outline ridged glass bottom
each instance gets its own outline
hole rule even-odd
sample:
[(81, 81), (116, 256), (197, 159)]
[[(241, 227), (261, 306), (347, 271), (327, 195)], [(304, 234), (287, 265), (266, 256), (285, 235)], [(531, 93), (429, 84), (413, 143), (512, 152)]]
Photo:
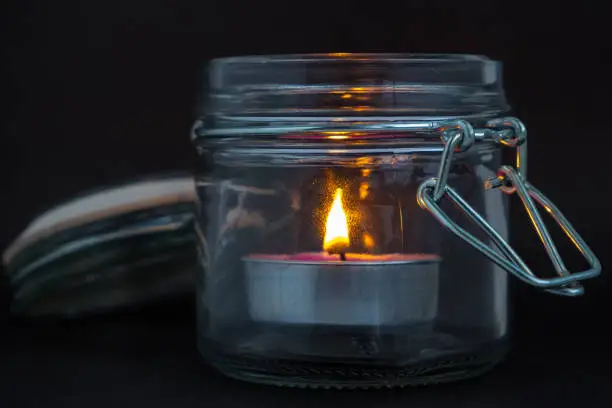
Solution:
[(291, 335), (272, 333), (264, 333), (238, 342), (221, 344), (215, 341), (203, 339), (199, 345), (200, 351), (206, 361), (226, 376), (244, 381), (281, 386), (313, 388), (365, 389), (370, 388), (417, 386), (455, 381), (480, 375), (490, 369), (504, 358), (507, 350), (506, 338), (470, 343), (450, 335), (442, 337), (438, 332), (435, 337), (415, 336), (368, 336), (361, 333), (331, 333), (326, 330), (325, 335), (313, 335), (297, 338)]
[(312, 363), (249, 357), (229, 357), (223, 358), (210, 361), (217, 370), (229, 377), (249, 382), (289, 387), (353, 389), (384, 388), (419, 386), (449, 382), (475, 377), (489, 370), (501, 360), (504, 356), (463, 355), (453, 359), (433, 361), (423, 364), (398, 367), (378, 367), (351, 365), (339, 365), (319, 363)]

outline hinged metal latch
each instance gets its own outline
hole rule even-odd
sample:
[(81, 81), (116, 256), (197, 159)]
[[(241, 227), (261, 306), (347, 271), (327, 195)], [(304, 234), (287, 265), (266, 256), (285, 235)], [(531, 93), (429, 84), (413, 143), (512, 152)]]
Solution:
[[(556, 206), (545, 196), (526, 180), (527, 156), (526, 129), (522, 122), (515, 118), (504, 118), (489, 121), (484, 129), (474, 129), (468, 121), (460, 120), (448, 124), (440, 128), (444, 145), (438, 175), (422, 182), (418, 189), (417, 198), (418, 204), (429, 211), (442, 225), (458, 236), (498, 265), (529, 284), (559, 295), (576, 296), (583, 294), (584, 290), (580, 281), (598, 276), (601, 271), (601, 264), (592, 251)], [(454, 152), (466, 150), (477, 140), (491, 139), (498, 143), (516, 149), (517, 155), (515, 167), (505, 165), (500, 168), (497, 177), (485, 181), (485, 189), (499, 189), (507, 194), (518, 194), (554, 266), (558, 277), (544, 278), (537, 277), (504, 239), (451, 187), (447, 183), (449, 172)], [(589, 269), (575, 273), (569, 273), (547, 229), (535, 204), (540, 204), (554, 219), (590, 265)], [(496, 248), (488, 245), (458, 225), (441, 209), (439, 202), (444, 196), (451, 200), (466, 216), (484, 231)]]

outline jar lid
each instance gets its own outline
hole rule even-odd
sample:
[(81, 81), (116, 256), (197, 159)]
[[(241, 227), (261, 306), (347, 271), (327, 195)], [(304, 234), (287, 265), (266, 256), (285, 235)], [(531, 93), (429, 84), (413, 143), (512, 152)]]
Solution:
[(254, 56), (213, 59), (210, 65), (209, 88), (202, 115), (204, 133), (209, 129), (257, 126), (265, 122), (292, 122), (342, 120), (371, 120), (376, 117), (385, 120), (402, 118), (417, 119), (483, 118), (496, 116), (509, 110), (501, 83), (501, 63), (483, 56), (439, 54), (368, 54), (334, 53), (322, 54)]
[(12, 292), (12, 312), (18, 315), (35, 316), (72, 316), (88, 313), (95, 313), (130, 305), (146, 303), (193, 292), (196, 249), (193, 222), (195, 207), (195, 181), (190, 175), (166, 174), (117, 185), (109, 186), (78, 196), (48, 210), (33, 220), (5, 251), (3, 257), (6, 272)]

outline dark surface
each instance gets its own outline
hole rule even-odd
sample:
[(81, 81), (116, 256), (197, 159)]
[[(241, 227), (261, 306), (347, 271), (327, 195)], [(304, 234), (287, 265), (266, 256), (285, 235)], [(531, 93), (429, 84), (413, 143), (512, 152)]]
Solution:
[(538, 407), (559, 406), (608, 407), (612, 401), (610, 382), (611, 337), (595, 337), (569, 331), (565, 334), (521, 333), (516, 346), (503, 364), (482, 377), (452, 384), (426, 387), (375, 391), (332, 391), (289, 389), (252, 385), (224, 378), (203, 364), (196, 351), (191, 309), (187, 304), (173, 304), (124, 315), (63, 324), (14, 322), (12, 328), (2, 336), (0, 393), (4, 407), (62, 407), (96, 407), (141, 405), (151, 407), (245, 407), (250, 406), (273, 407), (335, 407), (339, 405), (362, 407), (399, 407), (406, 406), (435, 407), (456, 404), (472, 407)]
[[(37, 212), (84, 190), (146, 173), (194, 168), (196, 158), (188, 136), (203, 75), (201, 65), (211, 57), (243, 54), (348, 51), (445, 52), (484, 54), (503, 61), (508, 99), (530, 131), (530, 180), (556, 202), (600, 257), (605, 275), (588, 284), (585, 297), (578, 299), (559, 298), (516, 284), (516, 346), (505, 364), (479, 380), (415, 390), (371, 392), (313, 392), (252, 386), (222, 378), (201, 364), (196, 352), (193, 306), (167, 305), (133, 314), (61, 324), (1, 320), (0, 325), (0, 407), (166, 406), (179, 407), (315, 406), (414, 407), (457, 406), (486, 407), (612, 406), (610, 320), (609, 232), (611, 227), (609, 192), (610, 137), (605, 125), (610, 109), (609, 24), (604, 2), (587, 1), (562, 4), (521, 0), (464, 2), (446, 0), (363, 3), (347, 2), (248, 3), (233, 1), (110, 0), (106, 1), (75, 1), (11, 0), (4, 16), (5, 43), (3, 131), (0, 141), (0, 247), (5, 247)], [(552, 270), (517, 202), (513, 201), (513, 244), (535, 270)], [(3, 291), (0, 301), (3, 313), (7, 311), (8, 295)]]

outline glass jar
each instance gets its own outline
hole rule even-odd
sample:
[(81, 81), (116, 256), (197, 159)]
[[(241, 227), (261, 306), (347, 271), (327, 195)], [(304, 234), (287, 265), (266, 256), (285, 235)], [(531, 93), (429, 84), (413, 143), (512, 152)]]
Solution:
[[(483, 57), (466, 55), (328, 54), (224, 58), (212, 62), (205, 111), (194, 126), (193, 139), (202, 157), (203, 168), (197, 182), (199, 201), (198, 229), (201, 266), (198, 279), (198, 343), (201, 354), (212, 365), (230, 377), (256, 382), (293, 386), (359, 388), (437, 383), (479, 375), (501, 360), (509, 347), (508, 271), (531, 284), (559, 294), (578, 295), (583, 290), (577, 281), (599, 273), (598, 261), (570, 226), (568, 232), (593, 266), (583, 273), (568, 274), (547, 236), (533, 200), (543, 203), (564, 227), (566, 223), (558, 211), (526, 181), (525, 129), (517, 119), (503, 117), (508, 109), (501, 82), (501, 64)], [(505, 193), (518, 192), (531, 214), (561, 276), (551, 279), (537, 278), (506, 243), (508, 225)], [(516, 147), (520, 159), (517, 168), (502, 166), (501, 146)]]

